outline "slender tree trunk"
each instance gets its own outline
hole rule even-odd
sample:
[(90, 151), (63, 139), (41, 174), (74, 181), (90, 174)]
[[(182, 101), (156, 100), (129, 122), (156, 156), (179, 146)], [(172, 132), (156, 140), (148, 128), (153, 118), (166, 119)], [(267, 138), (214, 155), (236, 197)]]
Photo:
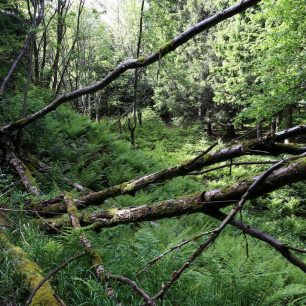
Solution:
[(212, 123), (209, 121), (207, 124), (207, 134), (210, 138), (210, 136), (214, 136), (214, 134), (212, 128)]
[(273, 135), (276, 133), (276, 118), (272, 118), (272, 119), (270, 127), (270, 134)]
[(234, 138), (236, 135), (235, 129), (233, 124), (231, 123), (227, 123), (226, 126), (226, 131), (225, 138), (230, 139)]
[(287, 105), (289, 106), (286, 106), (284, 114), (285, 116), (285, 127), (288, 129), (292, 127), (293, 125), (293, 106), (291, 105)]
[(142, 111), (139, 109), (137, 113), (138, 117), (138, 121), (139, 127), (142, 127)]
[(256, 128), (256, 132), (257, 138), (263, 137), (262, 136), (262, 124), (261, 123), (257, 123)]

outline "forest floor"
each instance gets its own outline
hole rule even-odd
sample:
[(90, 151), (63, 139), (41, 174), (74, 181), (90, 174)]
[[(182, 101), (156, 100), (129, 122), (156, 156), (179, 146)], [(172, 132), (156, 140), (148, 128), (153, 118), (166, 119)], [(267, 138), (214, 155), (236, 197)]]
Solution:
[[(77, 195), (66, 180), (77, 182), (94, 191), (174, 165), (194, 156), (208, 147), (214, 140), (206, 138), (204, 129), (200, 125), (167, 128), (152, 110), (145, 110), (143, 117), (143, 127), (138, 128), (136, 134), (137, 149), (131, 150), (128, 140), (128, 132), (119, 133), (116, 127), (103, 120), (97, 124), (65, 107), (58, 112), (29, 127), (25, 137), (25, 148), (31, 155), (25, 155), (25, 159), (46, 199), (65, 191)], [(193, 264), (169, 292), (164, 301), (166, 305), (306, 305), (306, 276), (268, 246), (251, 238), (246, 239), (240, 232), (228, 227), (215, 244)], [(151, 259), (193, 235), (213, 229), (217, 223), (201, 213), (177, 218), (131, 225), (123, 225), (103, 230), (99, 233), (89, 232), (88, 234), (96, 249), (102, 256), (105, 267), (114, 273), (129, 276), (151, 294), (156, 293), (161, 283), (168, 279), (172, 272), (179, 267), (194, 250), (201, 239), (193, 242), (167, 255), (147, 272), (136, 277), (137, 271)], [(306, 192), (305, 183), (298, 183), (249, 202), (243, 213), (243, 219), (285, 242), (302, 247), (306, 240), (306, 221), (300, 216), (306, 213)], [(81, 251), (78, 234), (70, 228), (52, 236), (44, 232), (33, 222), (33, 217), (22, 212), (7, 212), (2, 213), (6, 220), (8, 236), (13, 243), (21, 247), (43, 270), (44, 275), (66, 259)], [(263, 165), (254, 165), (233, 168), (230, 176), (228, 167), (205, 175), (179, 177), (165, 183), (151, 186), (133, 196), (127, 195), (107, 200), (103, 207), (126, 207), (159, 201), (193, 193), (204, 188), (208, 190), (225, 186), (241, 178), (259, 173), (267, 167)], [(87, 258), (83, 257), (73, 262), (52, 277), (51, 282), (57, 293), (68, 305), (115, 305), (114, 299), (106, 295), (105, 288), (97, 281)], [(28, 294), (20, 276), (16, 272), (12, 258), (5, 252), (0, 257), (0, 305), (23, 305)], [(35, 199), (22, 191), (19, 181), (8, 169), (1, 168), (0, 195), (1, 208), (24, 208), (27, 201)], [(125, 305), (141, 305), (141, 300), (124, 285), (113, 283), (116, 297)], [(305, 122), (304, 113), (298, 120)], [(222, 147), (225, 143), (219, 142), (218, 147)], [(249, 157), (244, 157), (242, 161), (248, 161)], [(262, 157), (256, 160), (270, 159)]]

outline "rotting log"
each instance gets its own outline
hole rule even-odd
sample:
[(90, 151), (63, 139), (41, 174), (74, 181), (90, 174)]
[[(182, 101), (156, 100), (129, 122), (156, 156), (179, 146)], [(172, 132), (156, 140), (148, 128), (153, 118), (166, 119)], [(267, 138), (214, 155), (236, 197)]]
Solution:
[(103, 79), (93, 84), (62, 95), (57, 98), (48, 105), (35, 113), (11, 123), (0, 128), (0, 133), (4, 133), (6, 132), (10, 133), (24, 127), (33, 122), (43, 117), (47, 114), (53, 111), (62, 104), (87, 94), (93, 93), (104, 88), (119, 77), (128, 70), (145, 67), (157, 62), (166, 55), (173, 51), (200, 33), (235, 15), (245, 11), (247, 9), (257, 4), (262, 0), (244, 0), (194, 25), (171, 40), (162, 46), (154, 53), (146, 57), (142, 57), (134, 59), (130, 59), (121, 63)]
[(0, 144), (3, 149), (5, 153), (5, 158), (8, 163), (10, 166), (18, 175), (22, 184), (27, 192), (33, 195), (38, 195), (40, 194), (40, 190), (33, 177), (30, 170), (26, 167), (26, 166), (19, 158), (12, 143), (9, 138), (3, 137), (2, 136)]
[[(93, 268), (94, 266), (96, 276), (102, 283), (106, 283), (108, 296), (113, 296), (114, 291), (110, 285), (106, 282), (108, 279), (112, 279), (122, 283), (126, 284), (138, 294), (142, 297), (145, 302), (149, 305), (155, 306), (156, 305), (149, 295), (133, 281), (125, 276), (117, 275), (110, 273), (104, 268), (101, 256), (99, 254), (92, 245), (91, 241), (86, 237), (85, 233), (80, 233), (80, 241), (86, 252), (91, 257)], [(71, 225), (76, 229), (80, 229), (81, 227), (77, 212), (77, 208), (74, 204), (74, 200), (70, 196), (67, 192), (64, 197), (64, 198)], [(121, 304), (120, 302), (116, 304)]]
[[(257, 177), (254, 177), (240, 181), (229, 187), (202, 192), (182, 198), (173, 199), (147, 205), (143, 205), (135, 207), (123, 208), (114, 208), (100, 211), (79, 213), (78, 217), (82, 226), (89, 226), (89, 229), (97, 230), (107, 227), (113, 227), (117, 225), (168, 218), (188, 214), (200, 212), (204, 213), (228, 206), (237, 202)], [(265, 181), (260, 184), (256, 190), (251, 196), (252, 198), (261, 196), (284, 186), (306, 179), (306, 157), (303, 157), (290, 162), (286, 165), (274, 171)], [(57, 229), (69, 226), (69, 219), (65, 214), (63, 217), (44, 220), (44, 222), (38, 221), (42, 227), (51, 232)]]
[[(80, 209), (92, 205), (101, 204), (104, 200), (121, 195), (130, 194), (134, 194), (139, 190), (156, 183), (161, 183), (176, 177), (186, 175), (192, 172), (214, 164), (222, 162), (246, 155), (266, 155), (268, 154), (276, 156), (280, 154), (300, 154), (306, 152), (306, 147), (290, 144), (289, 145), (277, 143), (274, 141), (282, 141), (288, 137), (292, 137), (306, 134), (306, 125), (300, 125), (288, 130), (282, 131), (272, 136), (267, 136), (260, 139), (245, 141), (235, 145), (229, 148), (225, 148), (215, 152), (197, 156), (193, 159), (187, 161), (180, 164), (155, 173), (151, 174), (117, 185), (105, 189), (97, 192), (92, 192), (82, 196), (75, 200), (76, 207)], [(31, 208), (47, 212), (59, 212), (66, 213), (66, 208), (61, 195), (57, 197), (40, 203), (31, 205)]]
[[(11, 243), (3, 231), (0, 231), (0, 247), (2, 250), (2, 252), (7, 252), (11, 257), (15, 265), (16, 270), (21, 274), (27, 287), (29, 291), (33, 290), (44, 278), (41, 271), (40, 267), (35, 263), (29, 259), (27, 255), (21, 248), (16, 246)], [(47, 305), (54, 306), (62, 306), (63, 302), (58, 298), (50, 283), (46, 282), (37, 292), (33, 298), (31, 305), (34, 306), (43, 306)], [(2, 225), (2, 218), (0, 218), (0, 225)]]

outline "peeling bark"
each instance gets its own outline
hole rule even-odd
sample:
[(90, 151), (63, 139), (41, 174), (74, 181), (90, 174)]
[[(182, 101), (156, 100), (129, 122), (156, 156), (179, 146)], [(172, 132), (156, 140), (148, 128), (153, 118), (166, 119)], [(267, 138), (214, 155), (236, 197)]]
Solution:
[[(278, 144), (274, 141), (280, 141), (290, 136), (292, 137), (306, 133), (306, 125), (301, 125), (288, 130), (282, 131), (272, 136), (268, 136), (258, 139), (242, 142), (241, 144), (235, 145), (229, 148), (222, 149), (216, 152), (200, 155), (193, 159), (180, 164), (155, 173), (151, 174), (117, 185), (110, 187), (98, 192), (93, 192), (86, 195), (82, 196), (75, 201), (75, 205), (79, 208), (83, 208), (87, 206), (100, 204), (105, 200), (120, 195), (131, 194), (150, 185), (167, 181), (175, 177), (186, 175), (193, 171), (198, 170), (211, 165), (248, 154), (260, 155), (264, 154), (278, 155), (282, 153), (293, 154), (300, 154), (306, 152), (306, 147), (302, 147), (295, 145)], [(45, 201), (36, 205), (32, 205), (33, 209), (41, 210), (51, 212), (66, 212), (66, 208), (61, 197), (58, 197), (59, 201), (51, 200)]]
[[(226, 188), (212, 190), (202, 192), (182, 198), (174, 199), (148, 205), (118, 209), (116, 208), (90, 213), (83, 213), (78, 216), (80, 221), (81, 225), (86, 226), (90, 225), (90, 228), (96, 230), (106, 227), (112, 227), (116, 225), (155, 220), (200, 212), (205, 213), (228, 206), (239, 201), (242, 196), (257, 177), (254, 177), (247, 180), (243, 180), (233, 185)], [(295, 182), (301, 181), (306, 179), (306, 156), (297, 160), (291, 162), (286, 166), (274, 171), (265, 181), (261, 183), (256, 190), (251, 196), (252, 198), (261, 196), (272, 191)], [(51, 231), (55, 228), (59, 229), (65, 226), (69, 226), (69, 221), (66, 215), (59, 218), (55, 218), (40, 224), (43, 226), (47, 223), (51, 226), (46, 229)]]
[(16, 153), (13, 145), (9, 139), (3, 140), (5, 139), (1, 139), (1, 143), (2, 147), (4, 150), (6, 157), (7, 162), (9, 163), (11, 167), (18, 175), (23, 185), (27, 192), (33, 195), (38, 195), (40, 194), (40, 190), (33, 177), (30, 171), (26, 166), (18, 157)]

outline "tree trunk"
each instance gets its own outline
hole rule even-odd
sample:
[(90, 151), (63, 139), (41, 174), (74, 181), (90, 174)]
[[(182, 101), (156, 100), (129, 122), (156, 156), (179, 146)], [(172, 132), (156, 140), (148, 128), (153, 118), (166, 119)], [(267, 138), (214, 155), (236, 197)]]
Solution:
[(285, 128), (288, 129), (292, 127), (293, 125), (293, 107), (292, 105), (288, 105), (288, 107), (287, 105), (284, 112), (285, 118)]
[[(121, 195), (129, 194), (133, 195), (138, 191), (152, 184), (161, 183), (176, 177), (183, 176), (189, 173), (217, 163), (223, 162), (235, 158), (249, 154), (260, 155), (264, 152), (268, 152), (272, 155), (278, 155), (282, 153), (293, 154), (301, 154), (306, 152), (306, 148), (296, 146), (281, 144), (275, 144), (274, 141), (282, 141), (287, 138), (305, 134), (306, 132), (306, 125), (304, 126), (296, 127), (289, 130), (277, 133), (272, 137), (266, 136), (258, 140), (245, 141), (240, 144), (211, 153), (201, 154), (193, 159), (163, 170), (110, 187), (97, 192), (90, 193), (81, 197), (76, 202), (77, 207), (85, 207), (91, 205), (96, 205), (101, 204), (104, 200)], [(61, 197), (57, 197), (57, 198), (45, 201), (41, 203), (32, 205), (33, 208), (48, 212), (65, 212), (65, 206), (62, 205)]]
[[(232, 205), (238, 201), (258, 178), (256, 176), (247, 180), (243, 180), (225, 188), (206, 191), (195, 194), (182, 198), (173, 199), (147, 205), (143, 205), (135, 207), (117, 208), (113, 208), (106, 210), (94, 212), (85, 212), (79, 216), (80, 221), (82, 225), (91, 225), (91, 229), (98, 229), (106, 227), (112, 227), (121, 224), (133, 223), (143, 221), (149, 221), (178, 216), (186, 214), (191, 214), (199, 212), (214, 211)], [(306, 156), (289, 163), (288, 165), (276, 170), (263, 181), (251, 195), (251, 199), (257, 197), (292, 183), (306, 179)], [(57, 218), (51, 220), (50, 225), (58, 229), (69, 225), (69, 219), (66, 215), (65, 217)], [(44, 226), (46, 221), (40, 223)]]
[(256, 128), (256, 132), (257, 138), (261, 138), (262, 136), (262, 124), (261, 123), (257, 123)]
[(207, 124), (207, 134), (210, 138), (210, 136), (214, 136), (212, 129), (212, 124), (213, 123), (209, 122)]
[(138, 117), (138, 123), (141, 128), (142, 126), (142, 111), (139, 109), (137, 113)]
[(235, 137), (236, 135), (235, 129), (233, 124), (231, 123), (227, 123), (226, 126), (226, 133), (224, 137), (227, 139), (231, 139)]
[(270, 127), (270, 134), (273, 135), (276, 133), (276, 118), (272, 118), (272, 119)]

